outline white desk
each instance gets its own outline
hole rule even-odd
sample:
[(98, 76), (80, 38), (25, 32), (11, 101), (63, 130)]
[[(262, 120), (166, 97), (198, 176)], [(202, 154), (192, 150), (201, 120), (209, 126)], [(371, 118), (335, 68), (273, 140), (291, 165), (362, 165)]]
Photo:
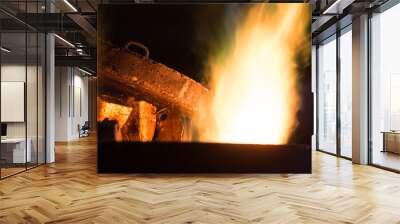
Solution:
[(4, 138), (6, 139), (1, 139), (1, 141), (2, 147), (6, 146), (7, 147), (13, 147), (12, 163), (20, 163), (31, 162), (31, 145), (32, 143), (30, 138), (27, 138), (27, 143), (26, 152), (25, 149), (25, 138)]

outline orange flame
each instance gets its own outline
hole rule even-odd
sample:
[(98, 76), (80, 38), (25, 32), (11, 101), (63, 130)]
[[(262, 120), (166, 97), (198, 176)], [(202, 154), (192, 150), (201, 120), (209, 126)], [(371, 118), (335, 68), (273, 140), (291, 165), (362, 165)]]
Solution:
[(291, 133), (297, 124), (296, 113), (301, 105), (296, 84), (297, 78), (297, 71), (296, 58), (300, 49), (310, 47), (309, 31), (307, 30), (310, 20), (310, 9), (308, 4), (254, 4), (247, 12), (244, 20), (235, 29), (233, 40), (229, 45), (228, 49), (221, 49), (221, 52), (228, 52), (228, 54), (211, 55), (209, 63), (211, 80), (209, 84), (211, 97), (210, 101), (203, 108), (202, 112), (206, 114), (207, 119), (203, 119), (197, 124), (200, 134), (200, 141), (234, 143), (277, 144), (286, 144)]

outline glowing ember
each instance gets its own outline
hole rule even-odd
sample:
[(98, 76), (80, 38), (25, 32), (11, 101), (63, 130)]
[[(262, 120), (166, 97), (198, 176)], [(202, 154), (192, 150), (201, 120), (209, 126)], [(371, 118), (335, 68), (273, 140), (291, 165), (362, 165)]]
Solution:
[(211, 95), (210, 102), (202, 108), (207, 117), (206, 122), (202, 118), (198, 125), (201, 141), (214, 142), (238, 143), (273, 144), (285, 144), (296, 125), (296, 113), (300, 106), (300, 100), (297, 92), (298, 88), (296, 83), (297, 75), (296, 57), (298, 57), (300, 52), (309, 52), (303, 48), (310, 48), (308, 31), (309, 17), (309, 4), (256, 4), (249, 9), (244, 18), (235, 28), (234, 37), (226, 50), (221, 48), (218, 52), (226, 52), (211, 56), (209, 61), (211, 82), (209, 86)]
[(119, 128), (122, 128), (126, 122), (132, 110), (132, 108), (112, 103), (107, 102), (100, 99), (98, 99), (98, 108), (99, 106), (98, 113), (98, 118), (97, 118), (100, 122), (107, 118), (110, 120), (116, 120), (118, 123)]

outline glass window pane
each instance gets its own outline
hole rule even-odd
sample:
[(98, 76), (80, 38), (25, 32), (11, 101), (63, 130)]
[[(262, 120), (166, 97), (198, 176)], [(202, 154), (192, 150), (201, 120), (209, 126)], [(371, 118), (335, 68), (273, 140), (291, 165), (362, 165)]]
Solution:
[(400, 65), (399, 61), (400, 43), (400, 33), (397, 27), (400, 20), (400, 3), (384, 12), (373, 16), (371, 20), (372, 37), (371, 38), (372, 43), (371, 56), (372, 61), (371, 88), (371, 101), (372, 107), (371, 116), (372, 126), (371, 124), (372, 142), (372, 163), (393, 169), (400, 170), (400, 115), (399, 106), (400, 88), (399, 84), (400, 80)]
[(318, 49), (318, 111), (318, 149), (333, 153), (336, 153), (336, 41), (334, 36), (331, 41), (321, 44)]
[[(45, 162), (45, 61), (45, 35), (17, 20), (12, 18), (7, 15), (0, 12), (0, 16), (4, 19), (8, 18), (6, 23), (0, 24), (0, 43), (2, 48), (0, 64), (1, 66), (1, 106), (2, 140), (0, 146), (0, 177), (3, 178)], [(0, 6), (11, 12), (19, 13), (20, 17), (25, 13), (33, 13), (44, 12), (45, 0), (38, 1), (17, 1), (1, 2)], [(32, 20), (37, 18), (33, 16), (27, 20)]]
[(1, 50), (1, 121), (3, 128), (1, 146), (1, 171), (2, 177), (8, 176), (25, 170), (26, 160), (30, 161), (30, 144), (26, 144), (26, 130), (25, 107), (26, 76), (27, 72), (26, 61), (26, 34), (24, 30), (23, 32), (3, 32), (1, 35), (1, 47), (8, 50)]
[(341, 134), (340, 140), (341, 146), (341, 155), (347, 157), (352, 158), (352, 34), (351, 30), (341, 35), (340, 40), (340, 112), (341, 130), (340, 134)]

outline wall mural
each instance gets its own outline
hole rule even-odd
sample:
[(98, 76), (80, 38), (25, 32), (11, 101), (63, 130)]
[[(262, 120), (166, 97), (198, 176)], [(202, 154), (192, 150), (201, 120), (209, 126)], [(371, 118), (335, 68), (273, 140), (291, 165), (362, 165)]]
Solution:
[(160, 4), (100, 5), (98, 17), (98, 149), (99, 155), (98, 172), (241, 172), (261, 173), (272, 172), (311, 173), (311, 136), (313, 132), (313, 99), (311, 91), (311, 5), (303, 3), (258, 3), (232, 4)]

